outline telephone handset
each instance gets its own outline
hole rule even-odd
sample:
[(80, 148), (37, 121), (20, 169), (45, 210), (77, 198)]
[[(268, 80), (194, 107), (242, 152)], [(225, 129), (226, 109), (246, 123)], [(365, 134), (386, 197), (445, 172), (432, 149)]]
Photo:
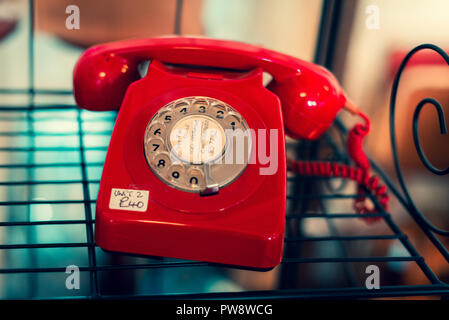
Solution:
[[(205, 261), (268, 270), (280, 263), (283, 245), (286, 195), (286, 160), (284, 131), (293, 138), (316, 139), (329, 127), (338, 112), (347, 102), (345, 94), (332, 74), (322, 67), (277, 52), (238, 42), (191, 37), (167, 37), (116, 42), (92, 47), (81, 56), (74, 69), (74, 93), (77, 104), (82, 108), (101, 111), (120, 108), (106, 158), (97, 199), (95, 240), (105, 250)], [(146, 76), (141, 79), (138, 72), (139, 63), (151, 59)], [(266, 88), (262, 82), (263, 71), (274, 77)], [(289, 168), (304, 169), (296, 163), (289, 163)]]
[(323, 67), (281, 53), (244, 43), (196, 37), (167, 37), (138, 40), (131, 40), (96, 46), (86, 51), (76, 65), (74, 73), (74, 95), (79, 106), (91, 110), (110, 110), (119, 108), (129, 85), (139, 79), (138, 64), (145, 60), (155, 60), (165, 63), (245, 71), (260, 68), (274, 78), (267, 88), (279, 97), (281, 101), (286, 133), (295, 138), (314, 139), (320, 136), (331, 124), (339, 110), (345, 105), (346, 99), (344, 92), (333, 75)]

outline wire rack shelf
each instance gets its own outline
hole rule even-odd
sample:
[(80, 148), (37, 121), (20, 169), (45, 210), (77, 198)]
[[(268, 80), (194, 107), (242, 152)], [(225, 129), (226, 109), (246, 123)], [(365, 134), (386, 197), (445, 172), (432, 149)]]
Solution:
[[(237, 299), (260, 298), (366, 298), (428, 296), (449, 297), (449, 285), (441, 281), (395, 220), (395, 215), (384, 211), (370, 193), (369, 197), (379, 210), (373, 216), (381, 219), (374, 225), (368, 225), (361, 221), (362, 216), (353, 212), (351, 204), (356, 197), (354, 186), (338, 179), (322, 179), (293, 176), (288, 176), (287, 217), (284, 257), (280, 266), (276, 268), (277, 280), (273, 290), (245, 290), (235, 288), (227, 290), (192, 289), (187, 286), (167, 285), (171, 278), (195, 282), (206, 274), (225, 275), (232, 271), (226, 267), (196, 261), (114, 254), (102, 251), (94, 242), (95, 214), (95, 203), (104, 158), (116, 116), (116, 112), (96, 113), (78, 109), (73, 103), (41, 103), (43, 97), (64, 101), (73, 94), (68, 90), (41, 90), (34, 87), (34, 3), (30, 0), (29, 59), (29, 88), (0, 88), (0, 96), (21, 98), (29, 103), (0, 105), (0, 250), (0, 298), (7, 298), (153, 298), (228, 298)], [(289, 142), (287, 148), (299, 159), (321, 159), (349, 163), (344, 144), (347, 130), (338, 119), (331, 129), (317, 142)], [(401, 177), (402, 193), (392, 181), (373, 161), (373, 168), (386, 184), (397, 202), (445, 260), (449, 264), (449, 253), (440, 238), (448, 234), (434, 226), (416, 209)], [(374, 265), (390, 270), (412, 263), (427, 279), (423, 284), (397, 285), (394, 279), (375, 290), (365, 288), (365, 266)], [(77, 265), (81, 273), (81, 290), (67, 290), (65, 284), (67, 265)], [(372, 254), (369, 248), (380, 242), (396, 243), (400, 254)], [(394, 140), (394, 98), (405, 61), (396, 78), (391, 108), (393, 117), (392, 136)], [(313, 282), (303, 278), (314, 269), (322, 269), (322, 276)], [(447, 55), (436, 48), (430, 47), (440, 53), (449, 62)], [(395, 152), (396, 169), (400, 171), (398, 159)], [(257, 271), (243, 271), (250, 277)], [(349, 224), (353, 227), (349, 232), (344, 226)], [(139, 284), (149, 282), (149, 289)], [(330, 270), (333, 278), (325, 277)], [(190, 274), (190, 278), (184, 279), (183, 274)]]

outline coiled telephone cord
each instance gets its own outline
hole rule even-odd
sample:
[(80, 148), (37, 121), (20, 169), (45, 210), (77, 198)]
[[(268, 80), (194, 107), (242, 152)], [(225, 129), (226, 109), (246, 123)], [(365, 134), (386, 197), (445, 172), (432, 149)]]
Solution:
[(287, 159), (287, 170), (303, 176), (338, 177), (352, 180), (357, 182), (357, 197), (354, 202), (354, 209), (359, 214), (367, 214), (366, 221), (370, 223), (379, 220), (381, 217), (369, 217), (369, 214), (377, 213), (376, 207), (370, 209), (367, 205), (365, 189), (369, 191), (377, 198), (378, 202), (386, 212), (388, 211), (389, 197), (386, 186), (380, 183), (379, 178), (369, 173), (370, 163), (363, 149), (363, 140), (370, 130), (370, 120), (366, 115), (358, 111), (352, 112), (363, 118), (365, 122), (364, 124), (357, 124), (348, 132), (347, 149), (349, 154), (356, 166), (347, 165), (342, 163), (335, 162), (315, 161), (304, 161), (291, 159)]

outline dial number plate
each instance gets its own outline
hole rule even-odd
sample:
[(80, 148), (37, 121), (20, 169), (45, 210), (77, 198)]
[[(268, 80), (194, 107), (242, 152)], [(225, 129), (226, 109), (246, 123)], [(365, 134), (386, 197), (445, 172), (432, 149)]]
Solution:
[(237, 111), (229, 105), (216, 99), (207, 97), (185, 97), (171, 102), (160, 109), (149, 122), (146, 128), (144, 140), (144, 147), (145, 157), (149, 166), (156, 176), (169, 186), (188, 192), (196, 192), (204, 194), (215, 193), (221, 188), (233, 182), (246, 168), (251, 151), (251, 136), (249, 132), (247, 123)]

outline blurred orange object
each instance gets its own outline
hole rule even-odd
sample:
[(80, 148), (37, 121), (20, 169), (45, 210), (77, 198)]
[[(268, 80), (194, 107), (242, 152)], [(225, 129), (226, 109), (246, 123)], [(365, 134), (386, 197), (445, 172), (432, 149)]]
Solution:
[[(413, 114), (418, 102), (427, 97), (435, 98), (441, 103), (446, 115), (449, 114), (447, 108), (449, 100), (449, 87), (446, 80), (449, 75), (446, 65), (441, 66), (423, 67), (415, 67), (407, 70), (402, 77), (398, 95), (395, 116), (397, 147), (402, 169), (407, 173), (427, 172), (420, 160), (414, 145), (412, 130)], [(424, 106), (418, 124), (420, 140), (425, 153), (431, 163), (438, 168), (445, 168), (449, 162), (449, 155), (446, 147), (449, 141), (449, 136), (441, 134), (436, 111), (432, 106)], [(389, 138), (389, 103), (385, 101), (373, 117), (373, 132), (376, 132), (375, 138), (368, 140), (373, 156), (387, 169), (391, 170), (393, 158)]]
[[(54, 34), (68, 42), (83, 47), (87, 47), (94, 44), (130, 38), (138, 38), (172, 34), (174, 30), (176, 6), (176, 0), (135, 0), (131, 1), (111, 0), (57, 0), (38, 0), (36, 4), (37, 27), (41, 30)], [(184, 2), (182, 10), (181, 25), (181, 33), (186, 34), (202, 34), (201, 13), (203, 0), (190, 0)], [(80, 13), (80, 28), (71, 30), (66, 28), (66, 20), (70, 14), (65, 13), (68, 5), (75, 5), (79, 7)]]

